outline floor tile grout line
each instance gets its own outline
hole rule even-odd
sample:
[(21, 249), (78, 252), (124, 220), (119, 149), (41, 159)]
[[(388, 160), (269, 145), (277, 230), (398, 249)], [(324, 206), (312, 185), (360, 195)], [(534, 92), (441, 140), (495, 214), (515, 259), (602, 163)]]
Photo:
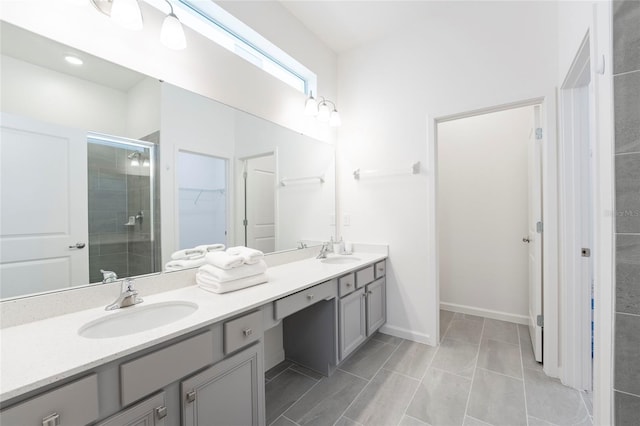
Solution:
[[(343, 417), (349, 418), (351, 420), (355, 421), (355, 419), (352, 419), (345, 415), (349, 409), (365, 390), (369, 386), (372, 381), (383, 368), (384, 366), (400, 347), (400, 344), (398, 344), (386, 359), (381, 363), (381, 367), (373, 374), (371, 379), (367, 380), (367, 382), (360, 391), (351, 402), (345, 409), (338, 418), (338, 420), (333, 424), (335, 425), (340, 418)], [(354, 376), (359, 377), (355, 375), (355, 373)], [(393, 346), (395, 345), (390, 345)]]
[[(320, 383), (320, 380), (318, 380), (306, 391), (282, 412), (281, 416), (285, 416), (286, 411), (287, 411), (296, 404), (307, 394), (313, 389)], [(305, 375), (294, 370), (291, 370), (306, 377)], [(297, 424), (298, 423), (294, 421), (294, 423), (296, 423)]]
[(590, 417), (589, 410), (586, 404), (586, 402), (583, 395), (584, 391), (578, 391), (577, 389), (577, 393), (578, 392), (584, 408), (585, 408), (585, 412), (587, 417)]
[(449, 371), (438, 367), (430, 367), (431, 369), (446, 373), (466, 380), (472, 380), (472, 377), (469, 377), (465, 376), (455, 373)]
[(423, 381), (426, 376), (428, 371), (432, 366), (433, 362), (439, 351), (441, 346), (440, 344), (445, 335), (449, 328), (453, 319), (453, 316), (443, 336), (441, 336), (441, 341), (437, 343), (436, 349), (420, 379), (419, 378), (419, 383), (410, 399), (409, 403), (405, 409), (403, 416), (408, 416), (414, 418), (416, 418), (407, 414), (407, 411), (414, 399)]
[(479, 419), (475, 417), (468, 415), (465, 414), (465, 417), (468, 417), (483, 424), (485, 424), (489, 426), (494, 426), (494, 425), (485, 421)]
[[(268, 379), (268, 382), (270, 382), (272, 381), (279, 376), (285, 372), (286, 370), (290, 369), (290, 365), (289, 365), (273, 377), (270, 379)], [(274, 367), (271, 368), (275, 368), (275, 365)], [(288, 362), (290, 362), (289, 360)]]
[(406, 374), (401, 372), (386, 368), (383, 367), (381, 370), (385, 370), (391, 373), (394, 373), (411, 380), (421, 382), (421, 378), (417, 378)]
[(617, 389), (614, 388), (613, 391), (616, 392), (631, 396), (638, 397), (640, 398), (640, 395), (624, 391)]
[[(478, 344), (478, 349), (476, 353), (475, 364), (473, 371), (469, 392), (463, 415), (463, 421), (468, 412), (474, 380), (475, 378), (479, 356), (481, 346), (482, 345)], [(480, 336), (480, 341), (482, 341), (482, 337), (484, 334), (485, 322), (483, 318), (482, 324), (482, 328)]]
[(283, 414), (280, 416), (283, 417), (288, 420), (295, 424), (296, 426), (300, 426), (299, 423), (298, 423), (290, 418)]
[(492, 373), (508, 378), (520, 381), (524, 381), (524, 377), (520, 378), (516, 377), (506, 374), (496, 371), (487, 368), (481, 367), (477, 367), (478, 369), (486, 371)]
[[(319, 379), (318, 379), (307, 374), (301, 371), (296, 370), (291, 367), (289, 367), (290, 370), (300, 374), (313, 380), (317, 382), (321, 381), (324, 377), (324, 376)], [(302, 367), (304, 366), (299, 366)]]
[(521, 342), (520, 327), (516, 327), (518, 339), (519, 347), (520, 358), (522, 371), (523, 391), (524, 402), (525, 410), (525, 421), (527, 426), (529, 425), (529, 419), (527, 397), (525, 375), (524, 359), (522, 351), (523, 350)]

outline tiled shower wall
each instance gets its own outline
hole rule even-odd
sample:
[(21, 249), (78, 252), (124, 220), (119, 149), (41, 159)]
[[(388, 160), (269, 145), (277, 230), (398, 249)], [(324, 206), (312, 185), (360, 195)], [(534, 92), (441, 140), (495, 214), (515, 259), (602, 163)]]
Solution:
[(617, 426), (638, 425), (640, 417), (640, 1), (636, 0), (613, 1), (613, 57), (615, 136), (615, 151), (616, 243), (616, 296), (614, 366), (614, 378), (615, 422)]

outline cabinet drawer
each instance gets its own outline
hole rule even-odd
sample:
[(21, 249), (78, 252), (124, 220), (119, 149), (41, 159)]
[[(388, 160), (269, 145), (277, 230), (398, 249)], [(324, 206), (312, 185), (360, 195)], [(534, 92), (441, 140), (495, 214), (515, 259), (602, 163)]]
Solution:
[(21, 426), (32, 425), (36, 426), (71, 425), (83, 425), (95, 421), (98, 417), (98, 398), (97, 375), (93, 374), (84, 378), (48, 392), (0, 412), (0, 416), (3, 426)]
[(338, 286), (339, 296), (341, 297), (345, 296), (355, 290), (355, 276), (354, 272), (344, 276), (338, 279)]
[(374, 266), (372, 265), (356, 272), (356, 282), (357, 288), (360, 288), (373, 281), (374, 281)]
[(209, 331), (120, 365), (121, 387), (121, 400), (123, 405), (127, 405), (133, 402), (214, 362), (212, 335)]
[(384, 260), (379, 262), (375, 263), (375, 279), (381, 278), (382, 277), (386, 275), (386, 263)]
[(263, 332), (262, 325), (262, 311), (257, 311), (229, 321), (224, 323), (224, 348), (225, 354), (231, 353), (261, 338)]
[(331, 280), (275, 301), (274, 303), (275, 309), (275, 318), (279, 320), (318, 302), (318, 301), (331, 298), (336, 296), (337, 292), (336, 286), (337, 286), (336, 280)]

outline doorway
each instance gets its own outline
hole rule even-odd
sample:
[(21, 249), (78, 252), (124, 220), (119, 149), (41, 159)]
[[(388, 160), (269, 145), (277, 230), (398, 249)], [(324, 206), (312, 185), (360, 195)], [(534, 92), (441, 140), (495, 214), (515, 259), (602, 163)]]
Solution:
[(248, 158), (241, 160), (243, 165), (241, 206), (242, 222), (242, 244), (248, 247), (254, 248), (266, 253), (274, 252), (276, 248), (275, 192), (276, 182), (276, 158), (274, 152)]
[(179, 207), (178, 221), (179, 225), (179, 248), (183, 249), (203, 245), (218, 243), (227, 244), (227, 160), (212, 156), (184, 151), (179, 151), (177, 164)]
[(542, 314), (542, 256), (541, 159), (540, 105), (524, 105), (444, 120), (437, 122), (437, 199), (440, 306), (444, 310), (528, 325), (536, 361), (542, 361), (542, 328), (538, 322), (538, 316)]

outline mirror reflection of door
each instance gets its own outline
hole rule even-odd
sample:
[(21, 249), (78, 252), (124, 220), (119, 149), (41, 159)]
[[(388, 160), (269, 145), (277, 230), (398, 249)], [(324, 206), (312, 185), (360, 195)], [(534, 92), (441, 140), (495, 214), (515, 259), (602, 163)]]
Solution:
[(1, 117), (0, 152), (0, 249), (2, 256), (0, 263), (0, 297), (4, 298), (68, 287), (74, 285), (85, 284), (89, 281), (88, 264), (86, 134), (81, 130), (45, 123), (32, 119), (3, 113)]
[(200, 245), (218, 243), (227, 244), (227, 160), (211, 156), (183, 151), (179, 151), (177, 169), (178, 176), (179, 210), (178, 215), (179, 249), (191, 248)]
[(275, 155), (273, 153), (262, 156), (250, 158), (244, 161), (244, 222), (244, 245), (267, 253), (275, 251), (276, 230), (275, 219)]

